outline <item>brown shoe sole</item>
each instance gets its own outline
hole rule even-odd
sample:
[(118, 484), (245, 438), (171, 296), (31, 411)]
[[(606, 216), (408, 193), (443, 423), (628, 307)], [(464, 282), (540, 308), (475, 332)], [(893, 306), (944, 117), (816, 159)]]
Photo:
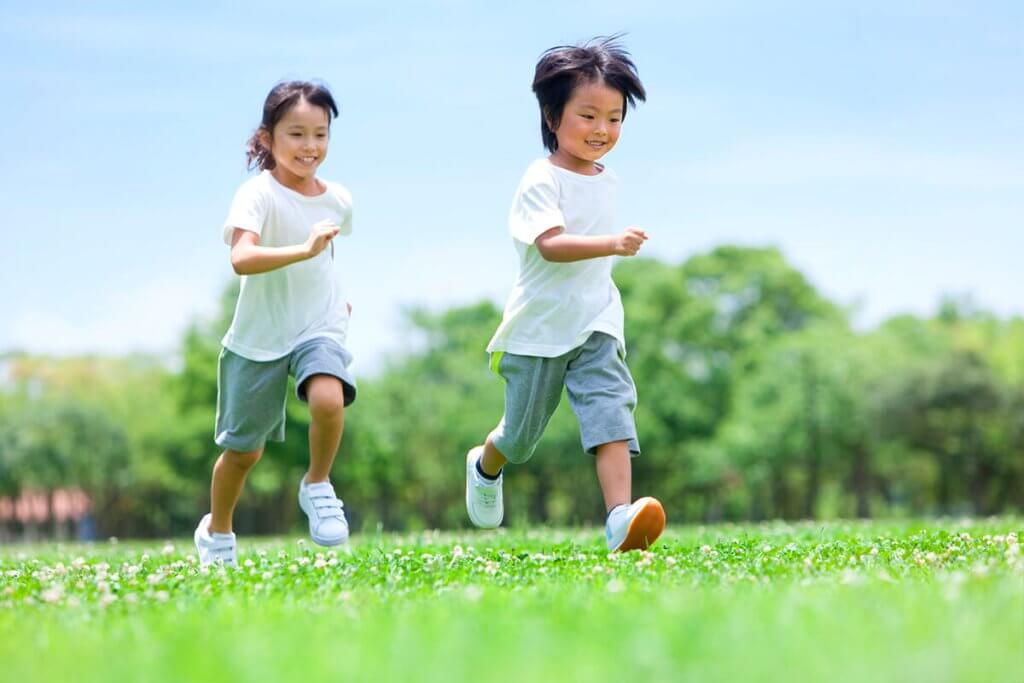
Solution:
[(631, 522), (624, 540), (616, 550), (622, 552), (633, 550), (644, 550), (651, 546), (663, 532), (666, 522), (665, 512), (660, 502), (652, 497), (646, 497), (641, 499), (645, 504)]

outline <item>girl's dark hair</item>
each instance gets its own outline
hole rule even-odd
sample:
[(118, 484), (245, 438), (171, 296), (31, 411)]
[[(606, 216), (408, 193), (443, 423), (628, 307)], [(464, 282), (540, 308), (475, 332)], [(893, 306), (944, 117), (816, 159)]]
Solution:
[(247, 143), (247, 169), (273, 170), (276, 165), (270, 149), (263, 145), (260, 136), (261, 131), (265, 131), (272, 136), (274, 128), (281, 118), (301, 100), (322, 108), (328, 113), (328, 123), (338, 115), (338, 108), (328, 88), (323, 84), (305, 81), (283, 81), (274, 86), (265, 99), (261, 123)]
[(544, 52), (537, 64), (532, 87), (540, 105), (542, 139), (545, 146), (552, 153), (559, 148), (554, 130), (559, 126), (565, 105), (579, 84), (601, 81), (621, 92), (624, 100), (623, 119), (628, 105), (635, 107), (636, 100), (646, 101), (646, 93), (631, 57), (618, 41), (622, 34), (600, 36), (580, 45), (561, 46), (552, 48)]

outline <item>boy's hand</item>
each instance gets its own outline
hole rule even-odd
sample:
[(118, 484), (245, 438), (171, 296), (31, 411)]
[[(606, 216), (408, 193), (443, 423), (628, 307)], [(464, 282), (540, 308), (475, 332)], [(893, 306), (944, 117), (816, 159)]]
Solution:
[(308, 239), (305, 245), (305, 250), (309, 258), (314, 257), (324, 250), (335, 236), (337, 235), (340, 229), (338, 225), (329, 219), (325, 219), (313, 225)]
[(615, 255), (622, 256), (632, 256), (637, 254), (644, 241), (648, 239), (646, 232), (638, 228), (632, 227), (628, 227), (624, 232), (615, 237), (613, 249)]

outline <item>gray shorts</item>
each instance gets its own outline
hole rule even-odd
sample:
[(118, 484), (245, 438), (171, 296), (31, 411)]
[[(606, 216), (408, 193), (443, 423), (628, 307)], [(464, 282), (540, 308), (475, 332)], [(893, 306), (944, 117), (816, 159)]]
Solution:
[(491, 365), (505, 382), (505, 410), (503, 418), (491, 435), (494, 446), (512, 463), (523, 463), (531, 457), (544, 430), (560, 401), (563, 385), (567, 390), (570, 406), (578, 418), (583, 449), (593, 455), (598, 445), (625, 440), (633, 456), (640, 453), (633, 413), (637, 400), (636, 389), (628, 368), (619, 353), (617, 340), (608, 334), (595, 332), (581, 346), (555, 358), (528, 356), (500, 352), (492, 355)]
[(352, 359), (350, 353), (334, 341), (326, 338), (315, 338), (301, 344), (289, 354), (279, 359), (263, 362), (249, 360), (224, 348), (220, 355), (218, 371), (218, 394), (215, 436), (216, 445), (235, 451), (248, 452), (262, 448), (267, 440), (283, 441), (285, 436), (285, 411), (288, 375), (295, 377), (297, 398), (306, 403), (306, 380), (316, 374), (332, 375), (342, 382), (345, 407), (355, 401), (356, 389), (354, 377), (348, 368)]

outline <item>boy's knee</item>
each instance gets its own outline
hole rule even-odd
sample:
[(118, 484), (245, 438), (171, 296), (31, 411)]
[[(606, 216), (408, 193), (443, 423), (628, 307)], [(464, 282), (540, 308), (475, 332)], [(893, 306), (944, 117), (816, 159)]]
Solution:
[(518, 443), (514, 441), (503, 439), (499, 436), (490, 437), (492, 445), (504, 456), (509, 463), (516, 464), (522, 464), (528, 461), (532, 456), (536, 448), (536, 442), (528, 443)]

